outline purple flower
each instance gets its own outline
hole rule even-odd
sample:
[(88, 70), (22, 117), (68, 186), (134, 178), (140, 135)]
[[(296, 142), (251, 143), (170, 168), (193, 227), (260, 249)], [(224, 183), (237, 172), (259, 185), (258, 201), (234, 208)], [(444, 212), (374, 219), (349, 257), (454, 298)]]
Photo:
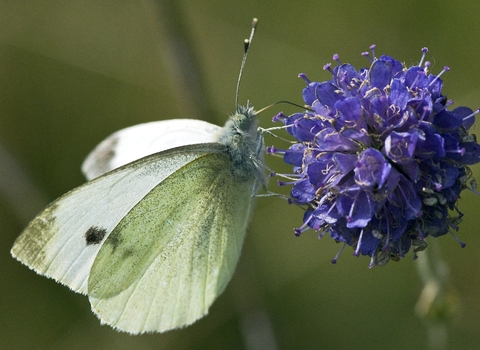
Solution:
[(386, 264), (390, 259), (397, 260), (414, 247), (415, 253), (426, 248), (424, 239), (428, 236), (436, 237), (450, 232), (456, 238), (452, 231), (456, 231), (462, 214), (456, 204), (461, 191), (467, 187), (467, 180), (471, 173), (467, 166), (480, 162), (480, 147), (474, 135), (468, 133), (478, 112), (464, 106), (448, 111), (447, 106), (452, 104), (442, 93), (443, 82), (440, 76), (450, 68), (446, 67), (437, 76), (429, 73), (430, 62), (422, 63), (428, 50), (424, 48), (419, 66), (408, 67), (388, 55), (376, 59), (373, 44), (370, 53), (363, 53), (371, 62), (370, 68), (356, 70), (351, 64), (341, 64), (337, 55), (333, 55), (338, 64), (334, 69), (329, 63), (323, 68), (332, 74), (331, 80), (320, 83), (310, 81), (304, 73), (299, 75), (307, 84), (302, 94), (308, 110), (288, 116), (279, 113), (273, 120), (284, 122), (287, 131), (298, 141), (287, 150), (269, 149), (270, 153), (283, 154), (285, 162), (293, 166), (294, 174), (288, 176), (294, 181), (282, 185), (293, 185), (290, 201), (306, 207), (302, 226), (294, 230), (297, 236), (310, 228), (320, 232), (320, 237), (327, 233), (337, 241), (353, 247), (356, 255), (367, 255), (371, 257), (370, 266)]

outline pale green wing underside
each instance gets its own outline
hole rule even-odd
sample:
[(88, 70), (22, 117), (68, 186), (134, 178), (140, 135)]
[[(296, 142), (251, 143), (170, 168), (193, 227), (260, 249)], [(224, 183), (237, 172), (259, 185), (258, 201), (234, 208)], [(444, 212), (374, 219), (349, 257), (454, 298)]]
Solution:
[[(52, 203), (33, 220), (16, 240), (11, 252), (14, 257), (40, 274), (50, 277), (78, 292), (86, 294), (88, 277), (94, 260), (104, 241), (125, 215), (151, 190), (169, 176), (207, 152), (222, 152), (222, 146), (214, 143), (180, 147), (146, 157), (110, 172), (70, 191)], [(88, 232), (93, 233), (93, 239), (87, 244)]]
[(212, 153), (200, 157), (187, 164), (152, 190), (144, 199), (135, 206), (113, 231), (103, 245), (94, 262), (88, 283), (89, 287), (88, 293), (94, 312), (98, 314), (102, 322), (129, 333), (160, 332), (190, 324), (207, 313), (209, 307), (226, 286), (233, 273), (239, 257), (253, 202), (251, 196), (254, 180), (243, 182), (235, 181), (231, 174), (231, 162), (224, 153)]

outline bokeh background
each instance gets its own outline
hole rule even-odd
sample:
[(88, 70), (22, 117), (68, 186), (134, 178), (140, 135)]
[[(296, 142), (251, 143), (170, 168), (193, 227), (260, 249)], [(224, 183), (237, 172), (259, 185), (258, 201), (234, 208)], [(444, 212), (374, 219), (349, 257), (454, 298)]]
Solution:
[[(462, 250), (450, 235), (441, 237), (431, 251), (442, 256), (447, 320), (439, 327), (414, 313), (423, 285), (411, 253), (398, 263), (390, 262), (387, 266), (368, 269), (368, 257), (353, 258), (351, 249), (346, 249), (336, 265), (329, 263), (341, 246), (326, 237), (319, 242), (313, 230), (296, 239), (291, 228), (300, 226), (302, 212), (277, 198), (260, 198), (248, 232), (239, 266), (227, 290), (214, 304), (208, 316), (187, 328), (166, 333), (130, 336), (101, 325), (90, 311), (88, 299), (29, 270), (10, 257), (9, 250), (24, 226), (50, 201), (84, 182), (79, 167), (90, 150), (106, 136), (123, 127), (154, 120), (174, 118), (200, 118), (222, 125), (234, 107), (235, 89), (243, 48), (242, 40), (248, 36), (252, 17), (259, 17), (259, 25), (244, 73), (239, 102), (249, 100), (258, 109), (282, 99), (299, 103), (304, 82), (296, 76), (301, 72), (320, 82), (330, 77), (321, 67), (337, 52), (343, 62), (350, 62), (358, 68), (369, 64), (360, 54), (375, 42), (377, 56), (386, 53), (410, 65), (419, 61), (422, 47), (428, 46), (432, 72), (437, 73), (447, 64), (452, 70), (444, 75), (444, 93), (458, 105), (466, 105), (474, 109), (480, 105), (480, 70), (477, 62), (480, 52), (480, 2), (451, 0), (386, 2), (375, 0), (357, 2), (238, 0), (115, 1), (111, 0), (19, 2), (0, 0), (0, 348), (5, 349), (333, 349), (416, 349), (429, 347), (429, 333), (448, 349), (479, 349), (480, 338), (480, 238), (479, 197), (464, 191), (460, 207), (466, 214), (458, 235), (468, 245)], [(261, 126), (272, 126), (271, 117), (282, 110), (289, 114), (299, 109), (280, 104), (260, 114)], [(266, 161), (279, 172), (290, 170), (274, 158)], [(267, 137), (266, 143), (282, 146), (278, 141)], [(273, 180), (269, 189), (278, 192)], [(478, 178), (480, 169), (472, 167)]]

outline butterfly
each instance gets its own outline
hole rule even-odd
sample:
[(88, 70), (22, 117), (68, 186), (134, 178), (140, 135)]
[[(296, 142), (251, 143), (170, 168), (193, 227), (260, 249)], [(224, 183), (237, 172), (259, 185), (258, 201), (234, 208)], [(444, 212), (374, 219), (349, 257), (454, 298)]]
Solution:
[[(31, 221), (14, 243), (11, 253), (17, 259), (41, 275), (52, 278), (78, 292), (88, 296), (93, 311), (103, 323), (128, 333), (161, 332), (189, 325), (206, 314), (214, 301), (224, 290), (231, 278), (238, 261), (257, 190), (267, 182), (263, 164), (264, 144), (254, 109), (247, 102), (247, 106), (238, 106), (223, 127), (198, 120), (183, 119), (159, 121), (138, 125), (118, 131), (99, 144), (84, 161), (82, 170), (89, 181), (65, 194), (50, 204)], [(251, 36), (247, 42), (242, 69), (256, 25), (255, 19)]]

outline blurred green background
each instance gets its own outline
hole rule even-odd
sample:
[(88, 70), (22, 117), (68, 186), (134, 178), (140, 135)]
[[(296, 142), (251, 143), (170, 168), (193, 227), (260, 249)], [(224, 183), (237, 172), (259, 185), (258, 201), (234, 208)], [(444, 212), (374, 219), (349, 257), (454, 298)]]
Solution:
[[(452, 69), (444, 77), (444, 93), (458, 105), (466, 105), (474, 109), (480, 105), (480, 70), (478, 65), (480, 34), (480, 2), (448, 1), (369, 1), (357, 2), (214, 0), (180, 1), (67, 1), (17, 2), (2, 0), (0, 4), (0, 189), (0, 345), (1, 349), (256, 349), (410, 349), (427, 348), (428, 324), (413, 312), (423, 287), (411, 254), (398, 263), (390, 262), (387, 266), (368, 269), (368, 257), (353, 258), (351, 249), (346, 249), (336, 265), (329, 263), (340, 247), (327, 237), (319, 242), (313, 230), (295, 239), (292, 228), (301, 225), (302, 212), (277, 198), (259, 199), (247, 236), (239, 266), (225, 293), (215, 302), (208, 316), (187, 328), (162, 334), (128, 336), (101, 325), (91, 311), (87, 298), (33, 272), (10, 257), (9, 250), (24, 226), (50, 201), (84, 182), (79, 168), (85, 156), (102, 139), (118, 129), (143, 122), (173, 118), (200, 118), (222, 125), (234, 107), (235, 87), (243, 49), (242, 40), (249, 35), (251, 19), (258, 16), (259, 24), (246, 67), (240, 93), (241, 104), (249, 100), (258, 109), (282, 99), (300, 103), (303, 81), (296, 76), (301, 72), (318, 81), (330, 78), (321, 68), (335, 53), (358, 68), (369, 64), (360, 54), (375, 42), (377, 56), (386, 53), (410, 65), (419, 61), (422, 47), (427, 46), (433, 74), (447, 65)], [(458, 235), (468, 246), (462, 250), (451, 236), (440, 237), (438, 247), (448, 267), (447, 299), (455, 310), (441, 332), (447, 332), (447, 349), (478, 349), (480, 345), (480, 259), (479, 198), (465, 191), (459, 208), (466, 214)], [(260, 114), (261, 126), (272, 126), (271, 117), (280, 111), (291, 114), (296, 108), (280, 104)], [(275, 159), (268, 157), (267, 162), (278, 171), (291, 171)], [(279, 145), (278, 141), (267, 138), (266, 143)], [(273, 180), (269, 188), (278, 192)], [(478, 177), (480, 169), (472, 168)]]

